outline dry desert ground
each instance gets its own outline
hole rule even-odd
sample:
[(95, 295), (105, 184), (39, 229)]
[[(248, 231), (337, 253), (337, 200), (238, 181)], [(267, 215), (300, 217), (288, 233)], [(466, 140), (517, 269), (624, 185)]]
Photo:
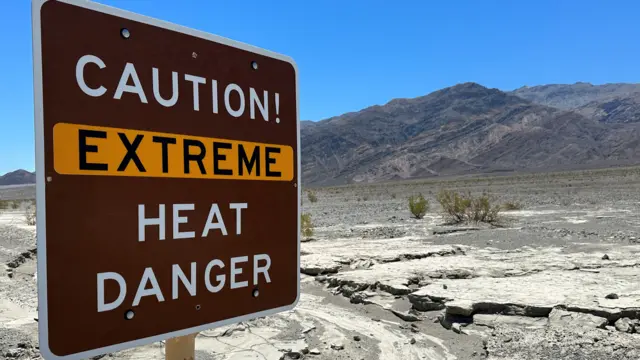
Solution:
[[(310, 201), (305, 188), (302, 211), (311, 215), (314, 234), (303, 238), (301, 249), (301, 299), (294, 311), (200, 333), (196, 341), (197, 359), (368, 359), (496, 359), (640, 359), (640, 168), (626, 168), (543, 174), (527, 174), (430, 180), (312, 189), (318, 200)], [(37, 320), (35, 226), (27, 225), (23, 208), (3, 210), (0, 216), (0, 323), (0, 359), (38, 359)], [(442, 189), (479, 194), (486, 192), (496, 204), (513, 203), (512, 210), (502, 210), (499, 225), (479, 223), (448, 225), (435, 195)], [(113, 359), (164, 359), (163, 344), (159, 343), (106, 355)], [(411, 217), (407, 197), (421, 193), (430, 201), (430, 209), (421, 220)], [(28, 188), (6, 188), (0, 191), (2, 198), (28, 199), (34, 192)]]

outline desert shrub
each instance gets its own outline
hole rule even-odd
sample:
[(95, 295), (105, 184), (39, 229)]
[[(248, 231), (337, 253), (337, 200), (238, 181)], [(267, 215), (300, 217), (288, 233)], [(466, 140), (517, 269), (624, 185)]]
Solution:
[(11, 209), (16, 210), (20, 208), (21, 204), (19, 201), (14, 201), (12, 202), (11, 203)]
[(307, 193), (307, 196), (310, 202), (313, 203), (317, 202), (318, 201), (316, 193), (313, 191), (309, 190)]
[(518, 202), (507, 202), (503, 204), (504, 211), (505, 210), (509, 211), (512, 210), (521, 210), (524, 208), (523, 204), (522, 204)]
[(36, 225), (36, 207), (32, 205), (30, 205), (25, 209), (25, 213), (24, 214), (27, 225), (34, 226)]
[(480, 196), (474, 198), (469, 192), (466, 194), (461, 194), (457, 192), (448, 190), (442, 190), (437, 197), (438, 202), (440, 203), (447, 219), (452, 223), (475, 222), (496, 223), (499, 219), (501, 209), (501, 205), (492, 205), (492, 201), (488, 195), (484, 193)]
[(313, 230), (314, 226), (311, 219), (311, 215), (308, 213), (305, 213), (301, 214), (301, 232), (302, 236), (306, 237), (310, 237), (313, 236)]
[(8, 200), (0, 200), (0, 210), (6, 210), (10, 208), (11, 208), (12, 201)]
[(411, 196), (409, 199), (409, 209), (411, 213), (414, 217), (418, 219), (422, 219), (425, 215), (429, 209), (429, 204), (427, 200), (420, 194), (416, 196)]

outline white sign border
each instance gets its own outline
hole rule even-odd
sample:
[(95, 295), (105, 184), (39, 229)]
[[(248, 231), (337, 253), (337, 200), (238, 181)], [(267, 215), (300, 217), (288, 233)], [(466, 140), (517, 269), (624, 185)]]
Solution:
[[(295, 61), (290, 57), (208, 33), (145, 16), (86, 0), (32, 0), (32, 34), (33, 56), (34, 106), (35, 140), (37, 221), (36, 234), (37, 238), (38, 306), (39, 336), (39, 346), (41, 354), (45, 359), (82, 359), (135, 347), (141, 346), (175, 337), (191, 334), (209, 329), (291, 310), (297, 305), (300, 295), (300, 210), (301, 187), (300, 170), (301, 162), (298, 71)], [(42, 71), (41, 26), (40, 11), (43, 4), (48, 1), (57, 1), (142, 23), (167, 29), (229, 46), (287, 62), (294, 68), (295, 74), (297, 143), (297, 188), (298, 192), (297, 241), (297, 296), (292, 304), (282, 307), (245, 315), (208, 324), (95, 349), (64, 356), (59, 356), (51, 352), (49, 345), (47, 298), (46, 233), (46, 185), (44, 159), (45, 154), (44, 137)]]

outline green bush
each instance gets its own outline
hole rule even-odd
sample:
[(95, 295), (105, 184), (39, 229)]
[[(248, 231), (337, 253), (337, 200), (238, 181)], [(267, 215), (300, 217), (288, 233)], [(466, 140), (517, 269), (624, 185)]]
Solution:
[(314, 231), (313, 230), (314, 226), (311, 219), (311, 215), (307, 213), (303, 213), (302, 215), (301, 213), (301, 232), (302, 236), (307, 237), (307, 238), (313, 236)]
[(457, 192), (448, 190), (443, 190), (438, 194), (437, 199), (443, 210), (448, 221), (453, 223), (472, 222), (496, 223), (500, 218), (501, 205), (492, 205), (492, 200), (488, 195), (483, 193), (481, 196), (473, 197), (469, 192), (466, 194), (461, 194)]
[(307, 196), (309, 200), (312, 203), (314, 203), (318, 201), (317, 196), (315, 192), (310, 190), (310, 191), (307, 192)]
[(411, 196), (409, 199), (409, 209), (411, 213), (414, 217), (418, 219), (422, 219), (425, 215), (429, 209), (429, 204), (427, 200), (420, 194), (417, 196)]

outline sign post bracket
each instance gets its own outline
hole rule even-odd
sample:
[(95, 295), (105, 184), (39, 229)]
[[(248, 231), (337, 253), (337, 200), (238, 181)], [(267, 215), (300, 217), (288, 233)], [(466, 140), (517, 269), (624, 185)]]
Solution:
[(195, 340), (198, 333), (197, 333), (187, 335), (168, 339), (165, 343), (165, 360), (195, 360)]

